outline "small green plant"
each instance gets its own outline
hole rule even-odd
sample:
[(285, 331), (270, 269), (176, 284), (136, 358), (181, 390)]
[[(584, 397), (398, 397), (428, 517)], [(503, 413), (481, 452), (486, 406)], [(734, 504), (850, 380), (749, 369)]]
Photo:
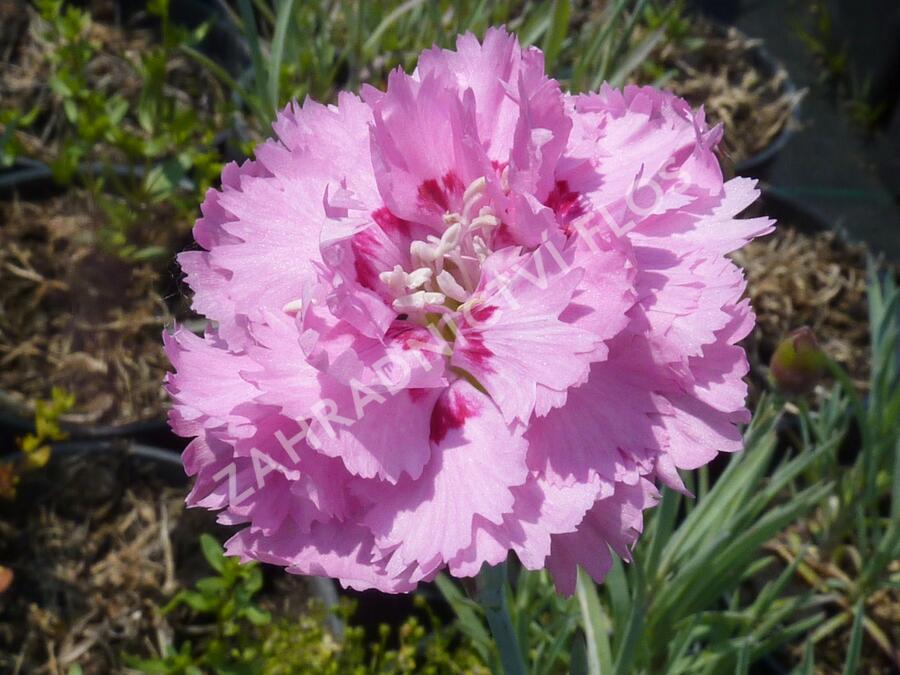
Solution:
[(17, 444), (22, 456), (17, 461), (0, 465), (0, 498), (14, 499), (21, 474), (43, 468), (49, 462), (51, 455), (51, 443), (65, 440), (69, 435), (60, 428), (60, 417), (72, 409), (75, 403), (75, 396), (58, 387), (53, 387), (50, 400), (36, 400), (34, 419), (35, 431), (17, 439)]
[(0, 168), (10, 168), (23, 153), (24, 149), (21, 141), (15, 133), (21, 127), (27, 127), (33, 124), (40, 110), (40, 106), (34, 106), (26, 111), (0, 109), (0, 125), (4, 129), (0, 135)]
[(329, 613), (334, 612), (341, 622), (347, 623), (353, 614), (354, 606), (347, 600), (332, 611), (315, 601), (310, 602), (305, 613), (297, 617), (276, 617), (259, 606), (256, 597), (263, 585), (262, 571), (257, 563), (241, 564), (235, 559), (225, 557), (219, 544), (210, 535), (202, 535), (200, 542), (206, 560), (216, 574), (198, 581), (193, 589), (180, 591), (161, 611), (171, 613), (180, 607), (187, 607), (194, 618), (211, 624), (203, 639), (172, 647), (160, 658), (144, 659), (129, 655), (125, 660), (130, 667), (149, 674), (182, 675), (217, 674), (290, 675), (294, 673), (313, 673), (325, 675), (366, 675), (373, 672), (388, 675), (486, 673), (475, 653), (457, 645), (456, 633), (445, 628), (422, 597), (416, 599), (417, 608), (429, 618), (430, 630), (412, 616), (396, 632), (386, 625), (380, 626), (376, 640), (370, 640), (363, 628), (346, 624), (340, 639), (327, 629)]
[(52, 46), (47, 56), (52, 68), (49, 86), (60, 102), (72, 132), (65, 137), (63, 147), (51, 165), (56, 179), (61, 182), (70, 182), (78, 169), (80, 162), (98, 142), (118, 131), (127, 109), (127, 102), (118, 94), (108, 95), (92, 87), (88, 77), (88, 68), (99, 47), (88, 38), (91, 17), (84, 11), (72, 6), (65, 6), (63, 0), (38, 0), (37, 5), (47, 29), (42, 37)]
[[(203, 39), (208, 26), (202, 25), (193, 32), (173, 25), (169, 20), (169, 0), (154, 0), (148, 3), (147, 11), (158, 18), (161, 29), (161, 41), (141, 52), (131, 65), (141, 84), (140, 96), (135, 105), (118, 93), (106, 91), (95, 87), (89, 76), (90, 67), (99, 54), (101, 46), (90, 39), (91, 18), (88, 12), (69, 5), (60, 0), (38, 0), (38, 7), (46, 27), (43, 38), (50, 47), (47, 57), (51, 65), (50, 87), (62, 106), (69, 127), (63, 131), (61, 148), (51, 166), (59, 182), (70, 183), (82, 169), (82, 163), (92, 156), (99, 144), (115, 151), (132, 167), (163, 164), (145, 178), (143, 188), (149, 198), (158, 200), (169, 199), (186, 177), (196, 169), (200, 183), (207, 186), (214, 178), (219, 168), (211, 147), (214, 131), (191, 107), (180, 102), (167, 91), (167, 71), (176, 49), (181, 45), (195, 45)], [(136, 126), (125, 121), (137, 121)]]
[[(170, 21), (168, 0), (150, 0), (146, 12), (158, 20), (160, 39), (133, 55), (116, 55), (140, 85), (137, 95), (125, 96), (119, 91), (98, 84), (93, 74), (100, 59), (108, 56), (92, 31), (92, 19), (88, 11), (61, 0), (36, 0), (40, 17), (35, 38), (46, 46), (44, 52), (49, 73), (47, 94), (39, 97), (30, 111), (0, 109), (0, 165), (10, 165), (23, 151), (18, 132), (28, 132), (45, 145), (54, 179), (61, 184), (84, 184), (103, 216), (96, 238), (99, 248), (127, 260), (141, 260), (167, 254), (165, 247), (137, 243), (133, 234), (136, 225), (149, 220), (148, 214), (162, 203), (172, 213), (171, 222), (189, 222), (199, 199), (219, 175), (221, 168), (217, 132), (231, 116), (227, 95), (207, 86), (215, 81), (196, 67), (183, 82), (172, 83), (175, 59), (186, 64), (180, 48), (199, 45), (209, 28), (205, 23), (191, 31)], [(204, 114), (197, 111), (195, 96), (214, 99)]]
[[(664, 37), (660, 44), (667, 46), (679, 45), (689, 52), (703, 48), (705, 39), (692, 34), (692, 24), (686, 13), (684, 0), (669, 3), (651, 2), (644, 7), (640, 23), (644, 31), (664, 33)], [(653, 82), (655, 86), (662, 87), (677, 74), (675, 70), (667, 67), (653, 58), (647, 58), (639, 65), (644, 81)]]

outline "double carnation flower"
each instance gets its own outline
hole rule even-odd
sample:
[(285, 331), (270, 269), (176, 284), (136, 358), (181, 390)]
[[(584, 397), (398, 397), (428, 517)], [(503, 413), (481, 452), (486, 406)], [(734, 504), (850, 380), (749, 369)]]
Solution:
[(226, 545), (231, 554), (284, 566), (291, 572), (337, 577), (349, 588), (404, 592), (444, 570), (466, 577), (515, 553), (525, 568), (548, 568), (560, 592), (572, 593), (578, 564), (599, 581), (611, 565), (611, 550), (626, 559), (661, 483), (682, 490), (678, 469), (693, 469), (742, 446), (737, 424), (746, 422), (746, 357), (738, 343), (754, 325), (741, 272), (725, 255), (772, 228), (769, 219), (734, 219), (758, 194), (750, 179), (724, 180), (713, 150), (722, 135), (681, 99), (648, 87), (570, 96), (544, 73), (542, 54), (493, 29), (480, 44), (471, 34), (459, 38), (456, 51), (426, 50), (412, 75), (393, 71), (385, 91), (364, 87), (361, 98), (344, 92), (333, 107), (309, 101), (283, 109), (274, 124), (275, 138), (257, 147), (254, 160), (224, 168), (221, 191), (209, 191), (193, 234), (201, 248), (179, 256), (198, 311), (213, 323), (203, 338), (179, 328), (165, 337), (174, 370), (167, 379), (175, 431), (193, 439), (184, 454), (185, 469), (196, 479), (188, 504), (220, 511), (220, 522), (244, 526)]

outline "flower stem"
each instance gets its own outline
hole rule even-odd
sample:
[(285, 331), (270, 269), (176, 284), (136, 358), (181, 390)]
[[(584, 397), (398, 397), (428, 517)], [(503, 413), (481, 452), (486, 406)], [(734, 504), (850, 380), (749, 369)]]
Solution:
[(498, 649), (503, 670), (506, 675), (525, 675), (526, 671), (523, 657), (509, 611), (506, 594), (507, 580), (507, 571), (506, 562), (493, 567), (484, 564), (477, 578), (478, 600), (486, 615), (490, 629)]

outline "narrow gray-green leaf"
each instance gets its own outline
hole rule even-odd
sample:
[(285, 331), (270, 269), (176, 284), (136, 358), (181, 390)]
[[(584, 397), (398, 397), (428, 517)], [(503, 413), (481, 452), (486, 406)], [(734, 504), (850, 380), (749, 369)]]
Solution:
[(580, 609), (587, 650), (587, 668), (589, 675), (606, 675), (612, 671), (612, 657), (607, 629), (607, 624), (597, 594), (596, 587), (587, 573), (579, 566), (577, 573), (576, 591)]
[(567, 33), (571, 9), (571, 0), (555, 0), (550, 26), (544, 37), (543, 48), (546, 71), (552, 74), (565, 37)]
[(856, 604), (854, 610), (854, 617), (847, 654), (843, 671), (843, 675), (856, 675), (859, 670), (863, 633), (863, 622), (865, 610), (864, 599), (861, 598)]
[(271, 47), (271, 56), (268, 75), (268, 86), (269, 100), (273, 110), (277, 110), (281, 102), (279, 95), (281, 66), (284, 52), (287, 30), (293, 9), (294, 0), (280, 0), (278, 10), (274, 36)]
[(609, 79), (610, 85), (616, 88), (622, 87), (626, 82), (628, 78), (641, 64), (645, 62), (653, 51), (665, 36), (665, 27), (661, 27), (646, 36), (621, 59), (616, 70)]
[[(266, 75), (266, 66), (261, 49), (259, 32), (253, 8), (248, 0), (238, 0), (244, 29), (244, 35), (249, 44), (253, 69), (254, 82), (259, 100), (262, 105), (266, 105), (267, 100)], [(274, 116), (274, 109), (266, 111), (269, 116)]]
[(638, 646), (643, 630), (646, 610), (645, 601), (645, 580), (642, 575), (640, 566), (633, 565), (634, 574), (637, 578), (632, 586), (633, 592), (629, 617), (622, 638), (616, 641), (616, 655), (613, 671), (614, 675), (629, 675), (632, 671), (632, 666), (638, 651)]

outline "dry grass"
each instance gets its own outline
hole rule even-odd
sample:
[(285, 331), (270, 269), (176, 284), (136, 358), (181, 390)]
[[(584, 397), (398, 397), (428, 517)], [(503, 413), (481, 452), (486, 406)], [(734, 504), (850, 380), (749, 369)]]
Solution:
[(663, 85), (696, 107), (703, 106), (711, 123), (721, 122), (724, 126), (723, 154), (734, 164), (745, 160), (767, 148), (792, 122), (792, 115), (802, 99), (802, 93), (789, 93), (786, 88), (788, 74), (781, 68), (772, 76), (761, 71), (753, 57), (763, 41), (749, 38), (734, 28), (723, 29), (699, 17), (692, 17), (692, 33), (689, 40), (667, 41), (656, 50), (650, 59), (672, 75)]
[[(167, 365), (161, 346), (162, 327), (172, 324), (173, 314), (161, 294), (171, 280), (167, 264), (131, 263), (101, 251), (93, 240), (105, 216), (85, 192), (73, 190), (39, 202), (18, 201), (0, 202), (0, 334), (0, 387), (3, 406), (28, 415), (35, 398), (46, 398), (54, 385), (76, 394), (76, 407), (64, 420), (76, 423), (123, 423), (160, 417), (166, 400), (160, 384)], [(173, 214), (164, 209), (156, 209), (143, 224), (148, 238), (174, 235)], [(168, 249), (179, 247), (167, 240)]]
[(66, 479), (53, 485), (26, 485), (17, 501), (0, 512), (3, 558), (17, 573), (0, 606), (0, 670), (12, 673), (65, 673), (72, 664), (81, 664), (86, 674), (112, 672), (121, 660), (121, 650), (153, 652), (171, 643), (172, 628), (157, 606), (180, 586), (176, 578), (173, 539), (197, 536), (184, 526), (183, 490), (148, 481), (127, 480), (116, 458), (76, 458), (57, 462), (53, 477)]
[[(62, 675), (77, 663), (86, 675), (123, 672), (123, 653), (152, 659), (164, 653), (167, 647), (208, 634), (214, 627), (184, 608), (163, 615), (160, 608), (179, 590), (212, 573), (202, 555), (198, 541), (200, 533), (209, 532), (224, 537), (209, 511), (184, 508), (184, 487), (174, 486), (159, 476), (152, 465), (129, 460), (124, 453), (112, 452), (87, 455), (57, 455), (45, 471), (28, 474), (15, 502), (0, 502), (0, 559), (15, 572), (12, 584), (0, 597), (0, 672), (13, 674)], [(295, 617), (308, 605), (309, 591), (305, 579), (270, 569), (257, 603), (278, 616)]]
[(845, 244), (834, 232), (806, 234), (784, 221), (772, 235), (752, 243), (733, 254), (735, 261), (745, 269), (751, 301), (757, 316), (757, 325), (751, 345), (751, 356), (757, 371), (765, 366), (778, 343), (793, 329), (803, 325), (812, 327), (825, 351), (847, 369), (853, 379), (861, 388), (865, 388), (869, 373), (869, 337), (866, 290), (866, 255), (864, 247)]

